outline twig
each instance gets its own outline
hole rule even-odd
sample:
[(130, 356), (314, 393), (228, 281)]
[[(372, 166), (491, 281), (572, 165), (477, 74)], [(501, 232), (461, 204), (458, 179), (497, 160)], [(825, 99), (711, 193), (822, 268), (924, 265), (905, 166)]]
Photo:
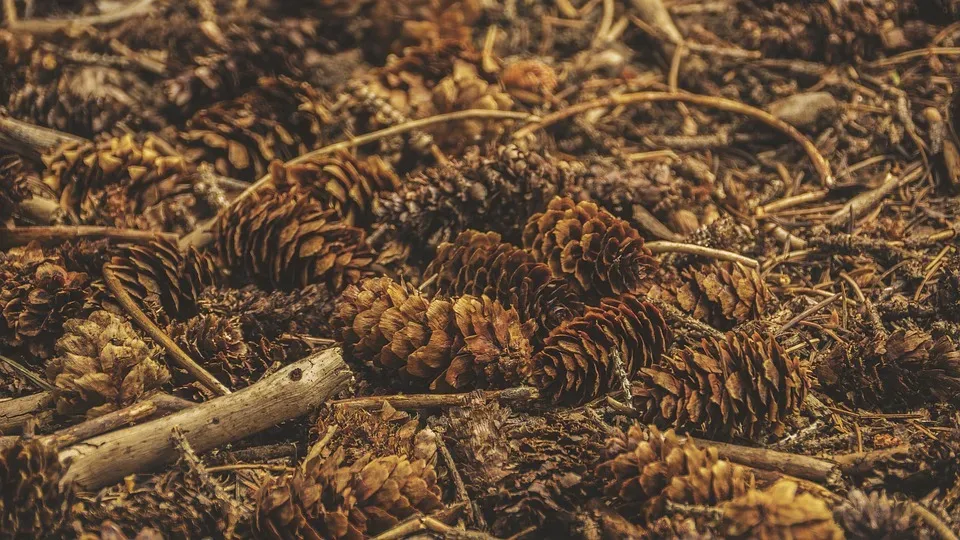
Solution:
[(0, 433), (9, 433), (20, 428), (37, 414), (47, 409), (50, 405), (55, 397), (53, 392), (46, 391), (39, 393), (12, 399), (0, 400)]
[(157, 405), (149, 400), (143, 400), (128, 407), (93, 418), (41, 438), (58, 449), (117, 429), (153, 415), (158, 409)]
[(832, 187), (835, 182), (829, 162), (822, 156), (814, 143), (794, 127), (763, 110), (738, 102), (719, 97), (685, 93), (653, 92), (638, 92), (604, 97), (577, 104), (544, 117), (520, 129), (513, 134), (513, 139), (520, 139), (565, 119), (590, 110), (639, 103), (662, 102), (681, 102), (710, 107), (727, 112), (741, 114), (780, 131), (798, 143), (804, 149), (817, 172), (824, 187)]
[[(631, 3), (637, 12), (640, 19), (657, 30), (661, 32), (672, 45), (678, 45), (684, 41), (684, 38), (674, 23), (671, 16), (664, 6), (661, 0), (631, 0)], [(664, 50), (670, 56), (670, 50)]]
[(780, 328), (775, 334), (779, 335), (783, 333), (797, 324), (809, 316), (829, 305), (842, 296), (842, 293), (837, 293), (809, 308), (790, 320), (782, 326)]
[(21, 364), (10, 358), (2, 355), (0, 355), (0, 362), (5, 364), (35, 385), (44, 390), (51, 391), (55, 388), (48, 382), (41, 378)]
[(861, 194), (855, 197), (829, 217), (825, 224), (831, 226), (845, 225), (849, 220), (856, 220), (872, 209), (894, 190), (923, 176), (924, 170), (919, 164), (914, 164), (913, 169), (900, 177), (889, 174), (881, 185), (875, 189)]
[[(520, 112), (476, 109), (468, 110), (452, 112), (415, 120), (376, 131), (333, 144), (304, 154), (287, 162), (286, 165), (293, 165), (312, 160), (324, 155), (365, 145), (386, 138), (440, 123), (479, 118), (525, 120), (530, 122), (537, 116)], [(272, 181), (271, 175), (267, 174), (252, 184), (243, 192), (231, 201), (229, 205), (221, 209), (215, 217), (203, 224), (194, 231), (180, 239), (180, 248), (191, 246), (201, 247), (210, 242), (209, 233), (218, 220), (238, 204)]]
[(958, 537), (939, 517), (924, 506), (915, 501), (909, 500), (908, 505), (911, 511), (917, 515), (940, 536), (941, 540), (958, 540)]
[(209, 467), (206, 468), (207, 472), (212, 474), (216, 473), (243, 470), (263, 470), (271, 472), (289, 473), (297, 470), (293, 467), (282, 465), (259, 463), (239, 463)]
[(221, 396), (231, 393), (229, 389), (204, 368), (198, 364), (191, 358), (165, 333), (142, 312), (110, 268), (109, 263), (104, 265), (103, 270), (104, 280), (109, 290), (134, 321), (153, 339), (162, 345), (166, 350), (170, 358), (216, 395)]
[(45, 128), (11, 118), (0, 114), (0, 147), (12, 151), (30, 159), (39, 161), (42, 153), (66, 143), (85, 143), (86, 139), (56, 130)]
[[(476, 392), (455, 394), (420, 394), (385, 396), (361, 397), (332, 401), (329, 405), (342, 407), (348, 410), (363, 409), (374, 409), (382, 407), (384, 403), (388, 403), (394, 408), (400, 410), (440, 408), (467, 406), (476, 396)], [(536, 401), (540, 397), (537, 388), (527, 387), (517, 387), (503, 390), (481, 392), (486, 401), (498, 401), (503, 403)]]
[(907, 51), (890, 57), (878, 60), (868, 64), (868, 67), (886, 67), (894, 65), (904, 61), (919, 57), (927, 56), (948, 55), (960, 55), (960, 47), (927, 47), (929, 48)]
[(141, 0), (110, 12), (97, 15), (63, 19), (24, 19), (6, 24), (9, 30), (37, 34), (48, 34), (72, 27), (85, 26), (91, 26), (114, 23), (133, 16), (142, 15), (148, 11), (154, 0)]
[(724, 333), (711, 326), (685, 314), (672, 305), (662, 301), (648, 298), (646, 301), (650, 302), (662, 312), (666, 317), (679, 324), (687, 327), (696, 331), (702, 335), (711, 337), (715, 339), (724, 339)]
[(466, 509), (473, 523), (485, 528), (485, 524), (482, 515), (478, 512), (470, 498), (464, 483), (453, 458), (442, 437), (437, 438), (437, 447), (450, 473), (451, 478), (453, 481), (458, 502), (466, 503)]
[(6, 229), (0, 239), (0, 249), (6, 249), (27, 244), (31, 242), (50, 243), (62, 242), (77, 239), (110, 239), (124, 242), (145, 243), (156, 240), (168, 239), (174, 241), (178, 238), (175, 234), (142, 230), (83, 225), (79, 226), (18, 227), (11, 229)]
[(645, 244), (653, 254), (670, 253), (683, 253), (721, 260), (736, 262), (740, 263), (752, 268), (759, 268), (759, 263), (757, 260), (732, 252), (690, 244), (676, 242), (662, 241), (646, 242)]

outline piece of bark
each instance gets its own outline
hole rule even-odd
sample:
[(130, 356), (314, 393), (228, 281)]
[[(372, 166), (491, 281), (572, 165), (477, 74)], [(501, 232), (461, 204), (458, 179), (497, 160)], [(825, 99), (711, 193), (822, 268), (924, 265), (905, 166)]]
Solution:
[(149, 470), (176, 459), (177, 452), (170, 440), (171, 429), (179, 427), (196, 452), (201, 453), (221, 445), (244, 438), (287, 420), (301, 416), (322, 403), (344, 386), (353, 376), (344, 362), (339, 348), (332, 348), (287, 366), (274, 374), (240, 391), (214, 399), (160, 419), (90, 439), (60, 452), (60, 460), (69, 467), (64, 480), (90, 490), (114, 483), (129, 474)]
[(51, 403), (54, 397), (52, 392), (42, 392), (32, 395), (1, 401), (0, 402), (0, 434), (8, 434), (14, 431), (18, 431), (30, 418), (44, 411)]

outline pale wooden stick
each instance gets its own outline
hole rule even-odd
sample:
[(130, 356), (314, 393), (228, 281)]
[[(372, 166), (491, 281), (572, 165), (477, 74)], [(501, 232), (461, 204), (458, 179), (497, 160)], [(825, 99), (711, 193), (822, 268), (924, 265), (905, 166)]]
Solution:
[(78, 239), (110, 239), (122, 242), (145, 243), (156, 240), (168, 239), (176, 241), (178, 236), (170, 233), (108, 227), (80, 225), (80, 226), (19, 227), (11, 229), (5, 229), (0, 238), (0, 249), (6, 249), (27, 244), (34, 241), (42, 243), (50, 243)]

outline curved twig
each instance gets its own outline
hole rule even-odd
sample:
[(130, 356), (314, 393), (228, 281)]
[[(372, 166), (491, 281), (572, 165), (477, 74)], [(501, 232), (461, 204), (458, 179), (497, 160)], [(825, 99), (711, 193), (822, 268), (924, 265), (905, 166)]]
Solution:
[(513, 138), (520, 139), (565, 119), (590, 110), (639, 103), (662, 102), (680, 102), (709, 107), (728, 112), (740, 114), (763, 123), (782, 132), (803, 147), (825, 187), (832, 187), (835, 182), (829, 163), (822, 155), (812, 141), (791, 125), (765, 111), (742, 103), (719, 97), (686, 93), (654, 92), (637, 92), (605, 97), (577, 104), (544, 117), (538, 121), (525, 126), (514, 133)]
[(97, 15), (81, 17), (60, 19), (25, 19), (8, 22), (7, 27), (10, 31), (24, 32), (36, 34), (49, 34), (67, 28), (78, 26), (91, 26), (114, 23), (135, 16), (147, 13), (155, 0), (141, 0), (110, 12)]
[(759, 262), (755, 259), (731, 252), (692, 244), (666, 241), (655, 241), (643, 244), (654, 254), (667, 253), (682, 253), (700, 256), (710, 258), (740, 263), (755, 269), (759, 267)]

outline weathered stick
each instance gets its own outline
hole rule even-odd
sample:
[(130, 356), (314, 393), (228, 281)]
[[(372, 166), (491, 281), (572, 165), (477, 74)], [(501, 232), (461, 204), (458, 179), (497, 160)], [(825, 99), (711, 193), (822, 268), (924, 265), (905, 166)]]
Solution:
[(918, 164), (913, 167), (913, 170), (899, 177), (888, 174), (884, 182), (876, 188), (856, 196), (828, 218), (827, 225), (836, 226), (845, 224), (851, 220), (858, 219), (878, 205), (888, 195), (896, 189), (921, 177), (926, 170)]
[(762, 448), (749, 447), (694, 438), (696, 444), (705, 447), (712, 446), (717, 448), (719, 457), (738, 464), (745, 465), (755, 468), (773, 471), (811, 481), (830, 484), (840, 480), (840, 468), (836, 463), (807, 456), (770, 450)]
[(46, 151), (67, 142), (87, 142), (85, 139), (62, 132), (42, 127), (5, 116), (0, 115), (0, 147), (17, 153), (27, 158), (39, 161), (41, 155)]
[(33, 416), (46, 409), (53, 399), (53, 392), (46, 391), (31, 395), (18, 398), (0, 401), (0, 433), (7, 433), (14, 430), (17, 430)]
[(692, 244), (664, 241), (653, 241), (645, 244), (651, 252), (655, 254), (668, 253), (681, 253), (734, 262), (737, 262), (754, 269), (759, 268), (759, 261), (736, 253)]
[(25, 32), (36, 34), (51, 34), (63, 29), (114, 23), (135, 16), (144, 15), (149, 11), (155, 0), (140, 0), (110, 12), (96, 15), (63, 19), (25, 19), (8, 22), (7, 27), (10, 31)]
[(84, 488), (92, 490), (113, 483), (134, 472), (149, 470), (175, 459), (178, 453), (170, 439), (171, 430), (177, 425), (195, 450), (201, 453), (221, 445), (244, 438), (287, 420), (301, 416), (321, 404), (350, 380), (353, 375), (343, 360), (340, 349), (334, 347), (287, 366), (273, 375), (235, 393), (217, 398), (163, 418), (93, 438), (63, 450), (60, 454), (61, 461), (70, 466), (63, 481), (72, 481)]
[[(342, 407), (347, 410), (366, 409), (372, 409), (380, 407), (385, 403), (389, 403), (395, 409), (402, 410), (467, 406), (475, 396), (475, 392), (455, 394), (420, 394), (362, 397), (332, 401), (331, 405)], [(534, 387), (519, 387), (502, 390), (481, 392), (486, 401), (499, 401), (503, 403), (521, 401), (534, 401), (539, 399), (539, 392)]]
[(34, 241), (42, 243), (51, 243), (77, 239), (88, 239), (92, 240), (109, 239), (125, 242), (144, 243), (165, 238), (175, 241), (179, 238), (174, 234), (158, 232), (97, 226), (53, 226), (51, 227), (20, 227), (4, 230), (0, 238), (0, 249), (6, 249), (27, 244)]

